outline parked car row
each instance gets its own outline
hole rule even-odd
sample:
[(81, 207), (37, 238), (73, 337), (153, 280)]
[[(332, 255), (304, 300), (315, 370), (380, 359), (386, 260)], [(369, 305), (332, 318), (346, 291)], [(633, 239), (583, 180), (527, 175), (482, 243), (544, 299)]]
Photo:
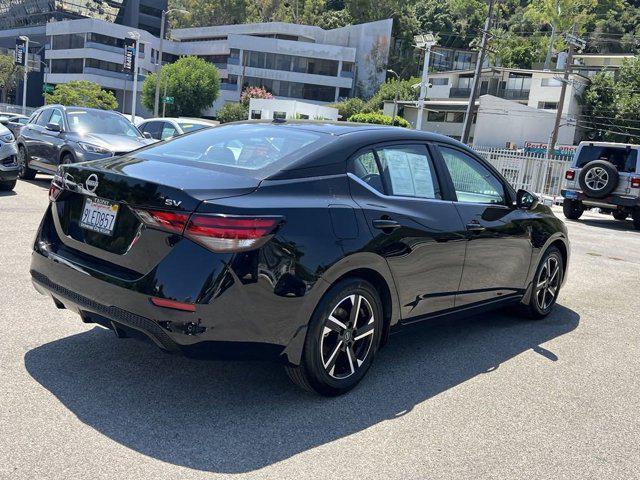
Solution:
[(60, 165), (75, 163), (122, 155), (160, 140), (165, 140), (193, 131), (218, 125), (218, 122), (201, 119), (177, 118), (148, 119), (135, 126), (123, 115), (117, 112), (81, 107), (57, 105), (49, 105), (39, 109), (29, 117), (14, 114), (0, 115), (0, 123), (11, 129), (7, 135), (0, 132), (0, 188), (9, 189), (13, 188), (17, 176), (23, 179), (33, 179), (38, 172), (50, 174), (54, 174)]

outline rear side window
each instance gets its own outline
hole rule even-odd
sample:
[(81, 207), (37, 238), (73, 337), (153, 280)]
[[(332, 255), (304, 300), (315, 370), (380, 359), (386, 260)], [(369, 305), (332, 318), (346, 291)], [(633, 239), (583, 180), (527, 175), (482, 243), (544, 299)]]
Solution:
[(578, 154), (576, 165), (577, 168), (582, 168), (588, 163), (595, 160), (605, 160), (615, 165), (619, 172), (635, 173), (637, 165), (637, 150), (624, 147), (596, 146), (588, 145), (584, 145)]
[(178, 122), (178, 124), (184, 133), (186, 133), (206, 128), (213, 125), (200, 124), (192, 123), (186, 123)]
[(409, 145), (405, 146), (391, 146), (376, 150), (378, 157), (383, 180), (389, 192), (393, 195), (432, 199), (441, 198), (433, 165), (425, 146), (421, 145)]
[(184, 160), (233, 167), (248, 170), (260, 170), (286, 158), (294, 158), (296, 154), (305, 153), (319, 142), (323, 134), (295, 129), (266, 125), (257, 125), (239, 124), (198, 131), (188, 136), (175, 138), (168, 142), (151, 146), (133, 154), (133, 158), (164, 158), (177, 161)]

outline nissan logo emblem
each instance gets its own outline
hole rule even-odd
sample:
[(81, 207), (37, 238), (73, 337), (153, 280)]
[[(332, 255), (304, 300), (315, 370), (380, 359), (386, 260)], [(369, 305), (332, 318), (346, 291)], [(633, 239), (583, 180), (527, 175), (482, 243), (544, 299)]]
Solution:
[(98, 179), (96, 174), (91, 174), (85, 181), (85, 186), (88, 191), (93, 192), (97, 189), (98, 185)]

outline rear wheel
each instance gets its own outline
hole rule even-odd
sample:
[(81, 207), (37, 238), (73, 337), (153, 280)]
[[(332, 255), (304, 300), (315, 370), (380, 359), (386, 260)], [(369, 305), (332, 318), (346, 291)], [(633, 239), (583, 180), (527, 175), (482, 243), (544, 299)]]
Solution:
[(26, 149), (24, 146), (20, 146), (18, 153), (19, 177), (23, 179), (27, 180), (35, 178), (36, 171), (28, 167), (28, 157)]
[(577, 200), (573, 200), (565, 199), (563, 202), (563, 213), (567, 219), (575, 220), (579, 219), (584, 211), (584, 208), (581, 202)]
[(16, 180), (12, 180), (10, 181), (0, 181), (0, 191), (9, 191), (13, 190), (16, 184)]
[(345, 393), (354, 387), (364, 376), (372, 363), (378, 347), (382, 328), (382, 308), (378, 293), (373, 286), (366, 281), (354, 278), (341, 281), (330, 289), (321, 300), (309, 323), (301, 364), (295, 367), (287, 367), (287, 372), (293, 381), (306, 390), (326, 396), (335, 396)]
[(73, 163), (75, 163), (75, 159), (74, 158), (71, 154), (67, 153), (63, 155), (61, 159), (61, 165), (65, 165)]
[(612, 214), (613, 218), (617, 220), (623, 221), (627, 219), (628, 215), (628, 213), (623, 211), (614, 211)]
[(529, 302), (525, 307), (525, 312), (528, 317), (534, 319), (540, 319), (546, 317), (552, 310), (556, 302), (562, 282), (564, 270), (563, 258), (558, 248), (552, 246), (546, 251), (541, 260), (537, 269), (533, 282), (533, 288)]

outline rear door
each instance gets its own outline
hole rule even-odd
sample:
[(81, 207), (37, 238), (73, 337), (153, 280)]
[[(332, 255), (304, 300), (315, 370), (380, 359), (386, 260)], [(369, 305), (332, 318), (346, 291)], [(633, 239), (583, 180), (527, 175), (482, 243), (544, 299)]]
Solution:
[(45, 146), (46, 138), (44, 135), (45, 128), (51, 116), (52, 109), (43, 109), (31, 124), (30, 122), (22, 133), (29, 157), (37, 162), (41, 162), (45, 154)]
[(439, 178), (438, 170), (429, 147), (423, 143), (386, 144), (362, 151), (350, 160), (351, 194), (362, 209), (373, 237), (369, 249), (386, 258), (395, 281), (400, 300), (402, 316), (405, 320), (452, 308), (462, 273), (466, 242), (461, 221), (452, 202), (445, 199)]
[(441, 144), (438, 149), (447, 173), (446, 181), (450, 183), (455, 195), (455, 207), (466, 231), (467, 247), (460, 289), (455, 301), (456, 307), (501, 299), (511, 295), (518, 295), (523, 292), (531, 259), (532, 249), (528, 224), (530, 213), (514, 207), (512, 195), (505, 183), (482, 159), (455, 147)]
[(59, 156), (60, 150), (64, 142), (64, 137), (65, 125), (63, 113), (60, 109), (54, 107), (47, 122), (47, 126), (52, 124), (60, 126), (61, 132), (50, 130), (45, 126), (42, 132), (42, 136), (43, 140), (42, 145), (42, 156), (41, 161), (54, 170), (59, 162)]

